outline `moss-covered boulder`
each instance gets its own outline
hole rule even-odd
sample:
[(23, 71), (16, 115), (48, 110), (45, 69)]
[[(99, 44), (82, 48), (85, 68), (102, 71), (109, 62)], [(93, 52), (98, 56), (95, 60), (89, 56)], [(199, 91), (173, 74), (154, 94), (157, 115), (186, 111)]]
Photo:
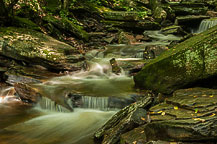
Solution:
[[(143, 67), (143, 68), (134, 78), (135, 83), (136, 87), (143, 89), (149, 89), (154, 90), (158, 92), (169, 94), (173, 92), (174, 90), (190, 85), (200, 84), (202, 79), (204, 83), (205, 81), (212, 82), (208, 80), (211, 79), (216, 78), (217, 74), (217, 26), (212, 28), (181, 43), (175, 46), (171, 49), (167, 51)], [(214, 80), (212, 85), (216, 85)]]
[(43, 17), (44, 25), (47, 29), (49, 34), (56, 37), (60, 39), (63, 39), (62, 35), (74, 36), (80, 39), (87, 41), (89, 38), (89, 37), (88, 33), (84, 30), (83, 31), (83, 27), (66, 18), (60, 18), (58, 19), (52, 16), (45, 16), (47, 17)]
[(10, 27), (6, 28), (1, 26), (0, 31), (0, 54), (5, 56), (16, 60), (23, 61), (29, 64), (35, 64), (43, 66), (51, 70), (58, 70), (56, 71), (65, 70), (75, 70), (79, 67), (76, 67), (73, 63), (70, 58), (70, 56), (74, 55), (77, 51), (76, 49), (69, 45), (65, 43), (59, 41), (42, 33), (34, 31), (29, 29), (17, 28)]
[(40, 31), (40, 27), (32, 21), (31, 20), (27, 18), (23, 18), (16, 16), (15, 16), (13, 20), (13, 25), (19, 27), (31, 29), (38, 31)]
[(212, 143), (217, 137), (216, 125), (217, 123), (216, 109), (217, 103), (216, 99), (217, 97), (217, 90), (212, 89), (198, 88), (192, 88), (190, 89), (186, 89), (175, 91), (172, 97), (168, 98), (165, 102), (152, 107), (149, 110), (149, 116), (152, 121), (144, 125), (138, 127), (133, 130), (126, 133), (121, 136), (121, 144), (137, 142), (147, 143), (151, 141), (159, 141), (157, 140), (172, 142), (189, 142), (189, 141), (198, 143), (203, 142)]

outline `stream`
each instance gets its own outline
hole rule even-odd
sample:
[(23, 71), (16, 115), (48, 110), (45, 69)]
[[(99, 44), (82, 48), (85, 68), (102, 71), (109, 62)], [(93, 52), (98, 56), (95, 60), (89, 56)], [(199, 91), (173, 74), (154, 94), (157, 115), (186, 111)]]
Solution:
[[(32, 108), (27, 105), (22, 105), (20, 101), (19, 97), (15, 96), (13, 87), (9, 87), (4, 89), (0, 89), (0, 143), (3, 144), (94, 144), (92, 137), (95, 131), (100, 127), (113, 115), (122, 108), (136, 101), (136, 97), (143, 96), (135, 90), (132, 76), (129, 75), (129, 69), (139, 64), (144, 63), (144, 54), (146, 46), (165, 46), (172, 42), (180, 39), (181, 38), (173, 35), (164, 35), (157, 31), (147, 31), (146, 34), (153, 39), (153, 41), (135, 45), (108, 45), (104, 51), (93, 50), (86, 54), (87, 63), (87, 68), (79, 72), (75, 72), (61, 77), (55, 77), (45, 82), (32, 85), (34, 87), (38, 89), (43, 96), (36, 106)], [(115, 58), (121, 68), (121, 72), (119, 75), (112, 73), (110, 61), (111, 58)]]

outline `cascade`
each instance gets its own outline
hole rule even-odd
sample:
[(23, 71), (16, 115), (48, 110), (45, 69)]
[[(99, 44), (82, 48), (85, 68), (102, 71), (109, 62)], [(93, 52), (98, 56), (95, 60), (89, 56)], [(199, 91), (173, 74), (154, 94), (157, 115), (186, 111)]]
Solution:
[(196, 33), (200, 33), (207, 30), (212, 27), (216, 25), (217, 25), (217, 18), (212, 18), (214, 19), (208, 19), (202, 20), (201, 24), (200, 24), (199, 28)]
[(71, 111), (64, 107), (58, 104), (54, 101), (50, 100), (49, 98), (43, 97), (42, 97), (38, 104), (38, 107), (42, 109), (54, 112), (71, 112)]
[(109, 108), (109, 98), (107, 97), (94, 97), (86, 96), (82, 96), (82, 107), (84, 108), (95, 109), (104, 110), (108, 110)]

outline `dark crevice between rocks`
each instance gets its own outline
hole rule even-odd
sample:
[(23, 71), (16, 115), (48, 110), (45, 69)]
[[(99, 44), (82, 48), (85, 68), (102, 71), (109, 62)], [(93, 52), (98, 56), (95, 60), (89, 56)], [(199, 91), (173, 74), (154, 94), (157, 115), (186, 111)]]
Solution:
[(198, 80), (193, 82), (189, 84), (182, 88), (188, 88), (192, 87), (190, 88), (197, 87), (202, 87), (206, 88), (217, 89), (217, 76), (213, 75), (214, 76), (211, 76), (207, 78)]

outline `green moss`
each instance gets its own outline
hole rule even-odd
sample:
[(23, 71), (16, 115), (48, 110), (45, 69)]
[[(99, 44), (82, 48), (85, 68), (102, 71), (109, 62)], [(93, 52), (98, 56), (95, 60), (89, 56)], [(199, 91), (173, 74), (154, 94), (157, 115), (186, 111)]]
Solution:
[(144, 89), (150, 89), (155, 90), (159, 92), (166, 93), (170, 93), (177, 89), (182, 87), (197, 80), (208, 77), (211, 74), (217, 74), (216, 56), (217, 52), (216, 51), (216, 46), (217, 36), (216, 38), (217, 32), (217, 25), (207, 31), (191, 38), (175, 46), (171, 49), (167, 51), (143, 67), (142, 71), (139, 72), (134, 78), (136, 85), (137, 86)]
[(47, 16), (43, 18), (44, 20), (48, 22), (48, 26), (51, 27), (51, 30), (54, 29), (54, 30), (50, 33), (55, 35), (59, 35), (59, 33), (57, 34), (56, 33), (55, 29), (59, 29), (59, 30), (64, 32), (67, 33), (73, 34), (79, 38), (80, 38), (87, 41), (89, 38), (89, 37), (88, 33), (84, 30), (83, 31), (83, 27), (76, 24), (66, 18), (57, 19), (52, 16)]
[(23, 18), (15, 16), (14, 19), (14, 25), (20, 27), (31, 29), (35, 30), (40, 31), (40, 27), (36, 24), (27, 18)]

